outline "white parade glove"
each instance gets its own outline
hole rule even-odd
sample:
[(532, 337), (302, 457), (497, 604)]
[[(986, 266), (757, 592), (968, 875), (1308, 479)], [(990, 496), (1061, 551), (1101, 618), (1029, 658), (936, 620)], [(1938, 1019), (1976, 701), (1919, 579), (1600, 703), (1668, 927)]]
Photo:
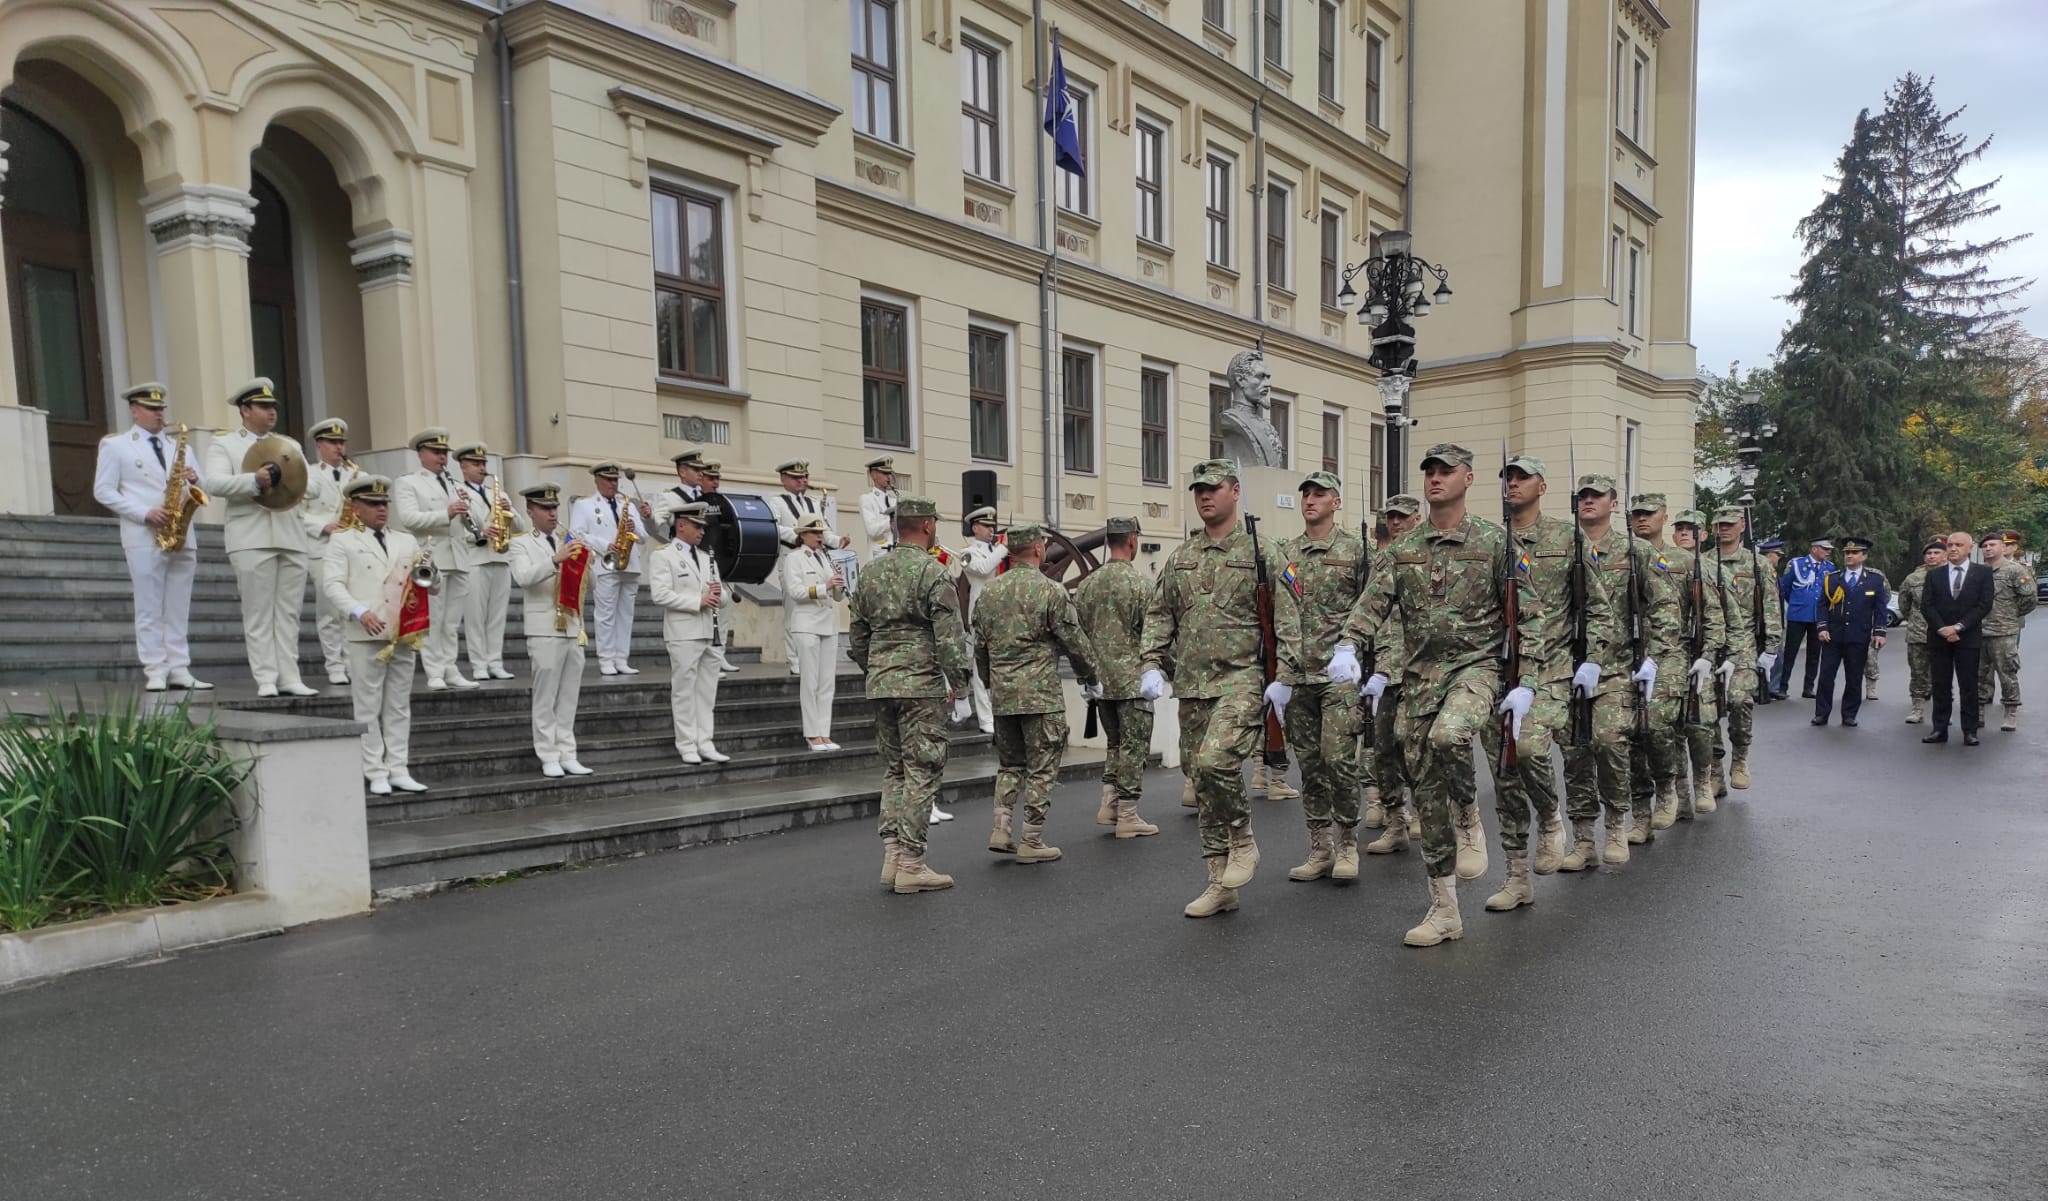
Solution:
[(1361, 695), (1370, 702), (1371, 712), (1376, 716), (1381, 698), (1390, 681), (1385, 674), (1376, 672), (1366, 680), (1361, 689)]
[(1008, 558), (1009, 554), (1007, 546), (1001, 543), (997, 543), (992, 546), (993, 556), (993, 561), (1000, 563)]
[(1693, 687), (1698, 691), (1703, 691), (1713, 673), (1713, 668), (1710, 660), (1703, 656), (1692, 662), (1689, 672)]
[(1325, 672), (1331, 682), (1342, 684), (1357, 684), (1361, 677), (1361, 667), (1354, 648), (1349, 643), (1339, 643), (1325, 668)]
[(954, 701), (952, 712), (952, 719), (956, 722), (966, 721), (972, 714), (972, 702), (968, 695), (963, 694)]
[(1651, 700), (1658, 674), (1657, 667), (1653, 660), (1646, 658), (1631, 678), (1640, 685), (1645, 701)]
[(1731, 680), (1736, 669), (1736, 662), (1730, 658), (1723, 661), (1717, 672), (1723, 677), (1724, 682)]
[(1523, 723), (1533, 704), (1533, 691), (1525, 686), (1517, 686), (1509, 691), (1498, 706), (1497, 712), (1511, 714), (1511, 735), (1514, 740), (1519, 741)]
[(1290, 703), (1293, 692), (1292, 687), (1280, 681), (1276, 680), (1267, 685), (1264, 695), (1264, 700), (1273, 707), (1276, 717), (1284, 720), (1285, 707)]
[(1572, 681), (1574, 692), (1583, 697), (1591, 697), (1598, 691), (1601, 673), (1598, 663), (1587, 662), (1579, 665), (1574, 674)]
[(1775, 654), (1768, 652), (1759, 653), (1756, 663), (1758, 669), (1767, 673), (1772, 669), (1778, 658)]
[(1081, 694), (1086, 700), (1098, 701), (1102, 699), (1102, 684), (1096, 683), (1081, 686)]
[(1146, 670), (1141, 677), (1140, 686), (1140, 696), (1147, 701), (1155, 701), (1166, 696), (1168, 689), (1167, 683), (1161, 672), (1156, 668)]

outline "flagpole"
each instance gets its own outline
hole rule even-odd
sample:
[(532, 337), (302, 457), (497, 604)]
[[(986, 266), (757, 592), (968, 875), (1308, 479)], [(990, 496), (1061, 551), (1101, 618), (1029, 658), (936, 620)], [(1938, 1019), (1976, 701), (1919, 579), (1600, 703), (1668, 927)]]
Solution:
[[(1038, 279), (1040, 330), (1043, 495), (1045, 523), (1057, 529), (1059, 512), (1057, 493), (1059, 466), (1058, 418), (1054, 344), (1057, 339), (1056, 295), (1058, 256), (1056, 231), (1048, 207), (1046, 157), (1048, 150), (1044, 136), (1034, 139), (1037, 247), (1047, 255)], [(1049, 101), (1043, 0), (1033, 0), (1032, 13), (1036, 92), (1040, 119)], [(1049, 32), (1056, 46), (1057, 27)]]

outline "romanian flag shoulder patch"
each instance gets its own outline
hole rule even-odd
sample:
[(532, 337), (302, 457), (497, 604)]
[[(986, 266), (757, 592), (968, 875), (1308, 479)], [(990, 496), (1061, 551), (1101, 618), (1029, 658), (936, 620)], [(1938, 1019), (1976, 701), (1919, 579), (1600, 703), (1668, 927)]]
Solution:
[(1302, 590), (1300, 576), (1294, 563), (1290, 560), (1280, 574), (1280, 582), (1298, 597)]

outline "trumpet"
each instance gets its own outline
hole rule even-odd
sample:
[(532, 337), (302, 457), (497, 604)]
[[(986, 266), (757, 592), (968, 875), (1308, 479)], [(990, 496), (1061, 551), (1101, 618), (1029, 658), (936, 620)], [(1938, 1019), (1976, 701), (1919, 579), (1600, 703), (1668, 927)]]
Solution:
[(419, 591), (432, 591), (439, 583), (439, 570), (433, 562), (429, 552), (422, 551), (418, 554), (408, 570), (407, 580), (412, 588)]

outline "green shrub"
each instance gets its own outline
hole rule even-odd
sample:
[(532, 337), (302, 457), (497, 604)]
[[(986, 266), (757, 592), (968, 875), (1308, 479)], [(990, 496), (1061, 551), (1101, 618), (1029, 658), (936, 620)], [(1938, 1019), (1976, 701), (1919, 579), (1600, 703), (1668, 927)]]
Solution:
[(184, 706), (166, 713), (145, 713), (131, 699), (120, 708), (98, 713), (52, 705), (48, 718), (10, 715), (0, 729), (0, 806), (10, 806), (21, 835), (9, 834), (0, 843), (0, 921), (19, 929), (76, 906), (133, 907), (218, 893), (230, 882), (232, 866), (225, 837), (233, 828), (232, 796), (251, 766), (231, 759), (216, 744), (212, 723), (193, 724)]

